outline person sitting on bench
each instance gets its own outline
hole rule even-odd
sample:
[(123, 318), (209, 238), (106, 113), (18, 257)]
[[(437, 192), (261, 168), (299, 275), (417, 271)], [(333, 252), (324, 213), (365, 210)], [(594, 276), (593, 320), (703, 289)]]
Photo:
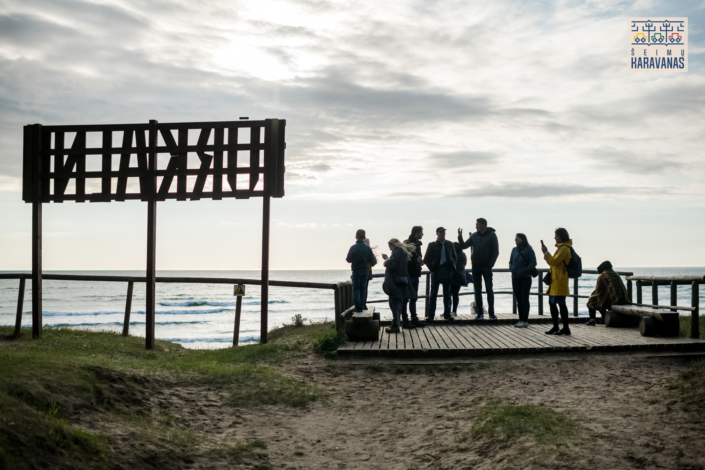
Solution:
[(586, 324), (589, 326), (595, 326), (596, 322), (596, 311), (600, 311), (604, 322), (605, 313), (613, 305), (629, 305), (630, 303), (627, 290), (619, 274), (612, 269), (613, 267), (610, 261), (605, 261), (598, 266), (597, 270), (599, 274), (595, 289), (590, 296), (587, 303), (590, 318)]

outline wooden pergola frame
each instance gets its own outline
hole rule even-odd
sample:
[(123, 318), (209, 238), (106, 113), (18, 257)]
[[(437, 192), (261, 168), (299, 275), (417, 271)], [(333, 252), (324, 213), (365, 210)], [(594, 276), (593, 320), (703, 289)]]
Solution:
[[(163, 123), (152, 120), (145, 124), (43, 126), (39, 124), (24, 126), (23, 179), (23, 201), (32, 204), (32, 331), (35, 338), (42, 337), (42, 204), (52, 202), (112, 202), (138, 199), (147, 202), (148, 210), (146, 289), (146, 349), (155, 349), (156, 263), (156, 218), (157, 202), (169, 199), (186, 200), (263, 197), (261, 315), (261, 342), (267, 342), (269, 269), (270, 197), (284, 197), (285, 120), (267, 119), (258, 121), (245, 120), (217, 122)], [(88, 133), (99, 133), (101, 146), (87, 148)], [(100, 180), (100, 192), (86, 193), (86, 180)], [(100, 171), (86, 171), (87, 158), (100, 159)], [(188, 168), (188, 153), (196, 154), (200, 162), (199, 168)], [(139, 192), (128, 192), (128, 178), (138, 179)], [(168, 163), (165, 169), (159, 169), (159, 155), (168, 154)], [(238, 165), (238, 152), (245, 153), (247, 165)], [(116, 147), (113, 143), (114, 133), (122, 133), (121, 144)], [(197, 143), (189, 142), (189, 131), (198, 132)], [(250, 129), (247, 141), (239, 136), (242, 129)], [(75, 181), (75, 193), (66, 193), (71, 180)], [(113, 156), (119, 156), (119, 169), (113, 170)], [(67, 134), (75, 134), (69, 149), (66, 145)], [(238, 176), (245, 184), (243, 188), (238, 185)], [(130, 166), (134, 154), (137, 166)], [(159, 145), (159, 135), (164, 143)]]

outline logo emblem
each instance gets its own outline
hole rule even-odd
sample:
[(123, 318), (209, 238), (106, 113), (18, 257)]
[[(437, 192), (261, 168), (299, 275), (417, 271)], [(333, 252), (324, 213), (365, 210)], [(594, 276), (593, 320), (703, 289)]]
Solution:
[(629, 70), (641, 72), (688, 72), (688, 53), (687, 46), (688, 18), (630, 18), (629, 23), (628, 39), (629, 55)]

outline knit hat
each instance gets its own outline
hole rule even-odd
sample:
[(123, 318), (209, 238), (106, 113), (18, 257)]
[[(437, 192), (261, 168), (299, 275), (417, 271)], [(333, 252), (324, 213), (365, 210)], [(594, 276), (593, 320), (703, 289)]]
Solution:
[(608, 269), (612, 269), (613, 266), (612, 265), (610, 261), (605, 261), (599, 265), (597, 269), (598, 273), (602, 273), (604, 271)]

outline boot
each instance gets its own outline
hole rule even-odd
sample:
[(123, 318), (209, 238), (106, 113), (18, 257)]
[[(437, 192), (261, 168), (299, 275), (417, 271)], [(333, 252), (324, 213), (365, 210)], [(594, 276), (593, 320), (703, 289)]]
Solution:
[(400, 332), (400, 328), (399, 325), (392, 325), (391, 327), (385, 328), (386, 333), (395, 334)]
[(426, 325), (426, 323), (418, 319), (418, 317), (414, 317), (411, 321), (412, 324), (417, 327), (425, 327)]
[(563, 328), (557, 334), (569, 335), (571, 334), (570, 330), (569, 321), (569, 313), (567, 309), (567, 307), (563, 308), (565, 306), (561, 305), (560, 316), (561, 316), (562, 324)]
[(559, 329), (558, 312), (554, 312), (553, 308), (552, 310), (551, 308), (550, 312), (553, 322), (553, 327), (549, 330), (544, 333), (551, 335), (559, 331)]
[(406, 321), (403, 321), (401, 327), (406, 330), (413, 329), (417, 327), (411, 322), (409, 321), (404, 320)]

